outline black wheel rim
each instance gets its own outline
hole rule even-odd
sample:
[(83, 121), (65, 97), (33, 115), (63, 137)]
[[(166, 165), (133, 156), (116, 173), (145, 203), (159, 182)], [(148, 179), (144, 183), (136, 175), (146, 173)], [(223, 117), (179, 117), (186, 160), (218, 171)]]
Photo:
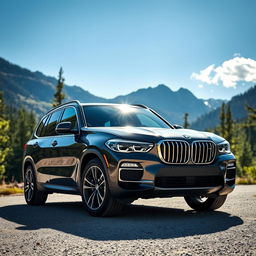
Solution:
[(84, 176), (83, 185), (83, 194), (84, 200), (86, 204), (91, 210), (95, 210), (99, 209), (102, 205), (104, 201), (106, 193), (106, 182), (105, 177), (102, 170), (97, 166), (91, 166), (86, 172)]
[(24, 186), (24, 190), (25, 196), (27, 201), (31, 201), (34, 193), (34, 180), (33, 171), (31, 169), (27, 169), (26, 173), (25, 174)]

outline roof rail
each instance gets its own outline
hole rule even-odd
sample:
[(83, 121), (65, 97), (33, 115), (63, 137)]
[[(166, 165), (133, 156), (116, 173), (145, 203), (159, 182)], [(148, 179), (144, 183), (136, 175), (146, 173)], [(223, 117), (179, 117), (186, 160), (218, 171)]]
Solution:
[(48, 111), (45, 115), (46, 115), (52, 111), (60, 107), (74, 103), (77, 103), (79, 106), (81, 104), (79, 100), (71, 100), (73, 101), (66, 102), (59, 105), (55, 107)]
[(130, 105), (141, 107), (147, 109), (149, 108), (145, 105), (143, 104), (132, 104)]

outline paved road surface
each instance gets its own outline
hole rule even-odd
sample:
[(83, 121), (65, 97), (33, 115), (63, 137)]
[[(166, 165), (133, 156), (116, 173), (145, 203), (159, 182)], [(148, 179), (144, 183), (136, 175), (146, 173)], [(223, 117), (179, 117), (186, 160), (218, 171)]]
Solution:
[(0, 255), (121, 255), (213, 255), (256, 255), (256, 185), (251, 186), (239, 186), (229, 196), (224, 206), (217, 211), (204, 213), (196, 213), (189, 208), (182, 198), (139, 200), (128, 207), (125, 216), (110, 218), (97, 218), (89, 216), (82, 207), (79, 196), (55, 194), (49, 196), (48, 203), (42, 207), (30, 207), (25, 204), (22, 196), (12, 196), (0, 197)]

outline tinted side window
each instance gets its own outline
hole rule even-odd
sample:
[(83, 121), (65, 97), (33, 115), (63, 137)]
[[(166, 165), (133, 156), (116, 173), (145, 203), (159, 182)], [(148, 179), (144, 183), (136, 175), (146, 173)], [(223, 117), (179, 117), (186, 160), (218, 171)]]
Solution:
[(42, 119), (36, 131), (36, 135), (40, 137), (42, 136), (42, 131), (46, 122), (46, 117), (43, 119)]
[(77, 118), (75, 109), (72, 107), (70, 107), (65, 109), (63, 115), (61, 119), (61, 122), (71, 122), (71, 129), (73, 130), (77, 130), (78, 128)]
[(60, 110), (56, 111), (52, 113), (49, 121), (46, 128), (46, 132), (45, 132), (44, 136), (52, 136), (56, 135), (55, 129), (61, 113), (62, 111), (63, 110)]
[(49, 116), (47, 116), (43, 118), (38, 127), (36, 131), (36, 135), (39, 137), (43, 137), (46, 129), (47, 121), (49, 120)]

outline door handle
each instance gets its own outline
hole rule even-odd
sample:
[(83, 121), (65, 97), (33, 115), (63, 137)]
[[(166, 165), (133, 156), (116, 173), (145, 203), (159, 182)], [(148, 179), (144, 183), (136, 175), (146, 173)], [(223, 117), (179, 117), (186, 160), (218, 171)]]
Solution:
[(55, 139), (52, 143), (52, 146), (55, 147), (58, 143)]

